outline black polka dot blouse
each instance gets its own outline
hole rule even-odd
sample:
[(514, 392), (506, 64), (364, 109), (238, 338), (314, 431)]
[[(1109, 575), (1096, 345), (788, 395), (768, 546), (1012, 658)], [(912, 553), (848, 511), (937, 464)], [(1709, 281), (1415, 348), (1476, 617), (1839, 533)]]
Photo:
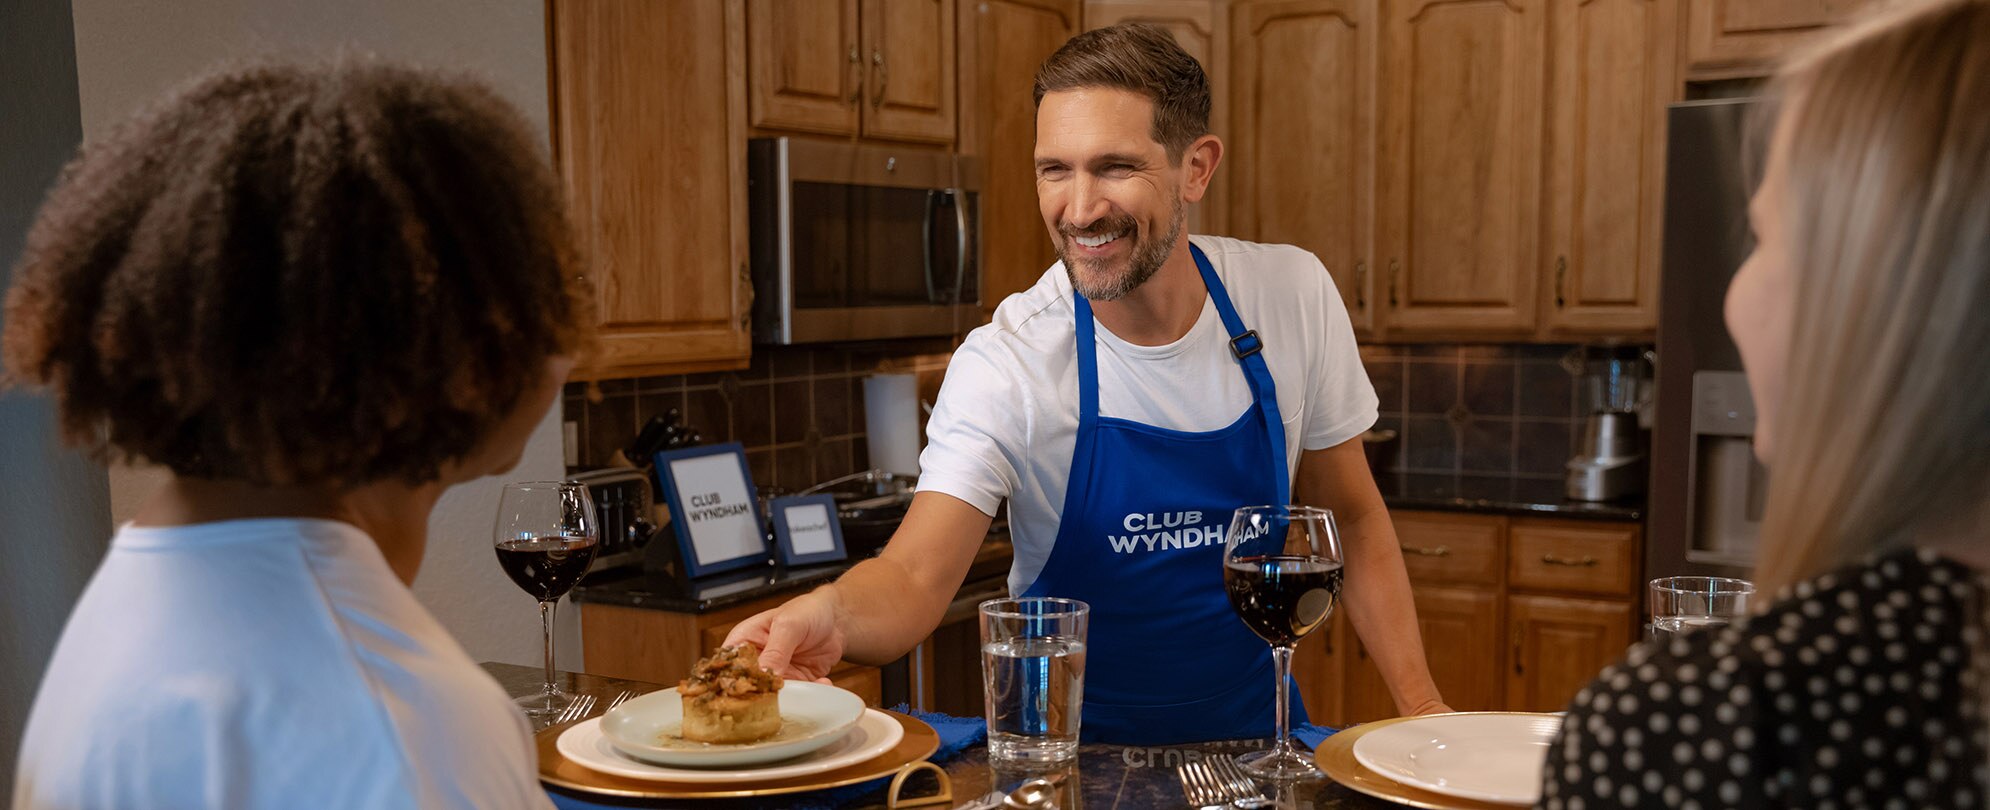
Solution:
[(1990, 798), (1990, 753), (1976, 679), (1985, 664), (1983, 582), (1970, 568), (1927, 552), (1905, 549), (1787, 588), (1765, 613), (1734, 625), (1637, 645), (1577, 695), (1547, 756), (1540, 807), (1561, 810), (1613, 808), (1978, 808)]

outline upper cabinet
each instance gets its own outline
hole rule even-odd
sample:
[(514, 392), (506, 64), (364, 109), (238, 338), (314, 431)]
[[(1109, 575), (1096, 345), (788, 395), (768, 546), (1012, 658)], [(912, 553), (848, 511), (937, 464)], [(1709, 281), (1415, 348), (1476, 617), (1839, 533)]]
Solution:
[(753, 128), (907, 142), (950, 144), (955, 141), (956, 107), (954, 37), (956, 0), (749, 0), (746, 14), (749, 45), (752, 124)]
[(1550, 0), (1551, 35), (1546, 203), (1543, 209), (1544, 243), (1543, 327), (1553, 338), (1564, 335), (1646, 333), (1656, 328), (1663, 197), (1665, 105), (1674, 98), (1677, 81), (1677, 0)]
[(1375, 0), (1284, 0), (1236, 4), (1231, 10), (1230, 95), (1233, 104), (1224, 172), (1230, 177), (1232, 235), (1253, 241), (1294, 244), (1318, 256), (1336, 283), (1359, 337), (1371, 335), (1377, 306), (1372, 282), (1377, 140), (1375, 108), (1379, 27)]
[(574, 374), (583, 379), (745, 367), (750, 351), (751, 286), (746, 274), (747, 240), (745, 157), (746, 117), (744, 18), (741, 0), (551, 0), (547, 11), (554, 151), (596, 301), (601, 347)]
[(1055, 250), (1039, 212), (1034, 180), (1035, 106), (1031, 93), (1038, 66), (1080, 28), (1079, 0), (959, 0), (959, 42), (962, 88), (959, 151), (979, 157), (983, 175), (982, 212), (983, 303), (990, 312), (1009, 295), (1029, 288), (1056, 259)]
[(1768, 75), (1778, 60), (1820, 30), (1846, 20), (1873, 4), (1873, 0), (1690, 0), (1685, 44), (1691, 78), (1719, 78)]
[(1534, 330), (1538, 220), (1548, 0), (1400, 0), (1388, 3), (1382, 49), (1382, 178), (1377, 220), (1378, 257), (1385, 263), (1389, 325), (1392, 331), (1524, 335)]
[[(1089, 0), (1084, 7), (1084, 29), (1090, 30), (1128, 22), (1150, 23), (1168, 29), (1181, 47), (1203, 66), (1210, 85), (1212, 100), (1210, 123), (1215, 134), (1228, 139), (1223, 123), (1228, 120), (1225, 88), (1224, 52), (1227, 46), (1222, 30), (1224, 22), (1211, 0)], [(1188, 208), (1186, 227), (1192, 233), (1225, 233), (1225, 215), (1229, 209), (1227, 172), (1219, 171), (1201, 203)]]

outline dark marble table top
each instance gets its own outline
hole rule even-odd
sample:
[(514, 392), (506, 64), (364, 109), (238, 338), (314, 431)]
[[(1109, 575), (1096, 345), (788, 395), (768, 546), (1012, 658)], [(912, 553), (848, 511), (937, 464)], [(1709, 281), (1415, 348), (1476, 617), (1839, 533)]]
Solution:
[[(1077, 760), (1058, 767), (1022, 768), (990, 764), (986, 746), (978, 744), (942, 764), (951, 783), (952, 807), (982, 807), (991, 794), (1012, 790), (1029, 778), (1041, 776), (1059, 779), (1059, 810), (1140, 810), (1188, 807), (1174, 772), (1181, 763), (1216, 753), (1244, 753), (1264, 747), (1268, 740), (1247, 740), (1176, 746), (1136, 747), (1088, 743), (1081, 746)], [(1286, 810), (1365, 810), (1401, 807), (1351, 791), (1328, 780), (1266, 788), (1265, 794)], [(566, 689), (597, 696), (598, 715), (614, 697), (626, 690), (640, 693), (662, 688), (657, 684), (562, 672), (555, 679)], [(770, 797), (747, 800), (674, 801), (665, 803), (621, 802), (601, 796), (571, 794), (602, 806), (669, 807), (722, 809), (787, 806)], [(515, 697), (538, 690), (542, 672), (537, 668), (490, 662), (481, 665)], [(869, 810), (886, 806), (883, 787), (840, 804), (841, 810)], [(931, 794), (932, 778), (921, 776), (909, 781), (906, 796)], [(811, 794), (797, 794), (792, 805), (811, 801)]]

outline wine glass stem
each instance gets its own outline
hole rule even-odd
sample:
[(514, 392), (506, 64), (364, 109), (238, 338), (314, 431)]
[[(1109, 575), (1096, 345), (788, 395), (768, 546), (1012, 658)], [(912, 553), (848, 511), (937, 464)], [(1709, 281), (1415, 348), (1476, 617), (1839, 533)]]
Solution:
[(546, 695), (552, 695), (556, 693), (554, 681), (554, 657), (553, 612), (556, 605), (555, 601), (539, 601), (542, 622), (544, 661), (544, 679), (541, 692)]
[(1288, 751), (1290, 744), (1290, 692), (1288, 685), (1290, 678), (1293, 649), (1289, 646), (1274, 645), (1272, 649), (1275, 667), (1275, 738), (1273, 750), (1282, 753)]

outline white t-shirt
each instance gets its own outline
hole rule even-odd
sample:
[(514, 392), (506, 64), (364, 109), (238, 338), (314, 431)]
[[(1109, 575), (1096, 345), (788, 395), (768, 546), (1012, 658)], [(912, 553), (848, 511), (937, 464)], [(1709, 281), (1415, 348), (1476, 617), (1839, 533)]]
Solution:
[(319, 520), (261, 519), (166, 527), (123, 526), (70, 618), (34, 703), (21, 747), (14, 808), (548, 808), (552, 805), (536, 778), (536, 756), (527, 719), (395, 576), (371, 539), (351, 524)]
[[(954, 353), (927, 428), (928, 443), (920, 458), (919, 490), (952, 494), (992, 516), (1006, 497), (1016, 557), (1008, 580), (1012, 593), (1025, 592), (1047, 560), (1060, 524), (1078, 422), (1077, 368), (1072, 286), (1061, 262), (1052, 266), (1032, 288), (1005, 299), (989, 323), (973, 331)], [(1348, 315), (1330, 276), (1315, 256), (1299, 248), (1196, 235), (1191, 240), (1204, 251), (1246, 328), (1258, 331), (1277, 391), (1290, 469), (1296, 475), (1299, 453), (1336, 446), (1365, 432), (1377, 420), (1377, 398), (1361, 364)], [(1213, 431), (1233, 424), (1252, 404), (1252, 394), (1212, 299), (1206, 298), (1201, 316), (1183, 338), (1163, 346), (1130, 345), (1099, 324), (1095, 332), (1100, 414), (1181, 431)]]

